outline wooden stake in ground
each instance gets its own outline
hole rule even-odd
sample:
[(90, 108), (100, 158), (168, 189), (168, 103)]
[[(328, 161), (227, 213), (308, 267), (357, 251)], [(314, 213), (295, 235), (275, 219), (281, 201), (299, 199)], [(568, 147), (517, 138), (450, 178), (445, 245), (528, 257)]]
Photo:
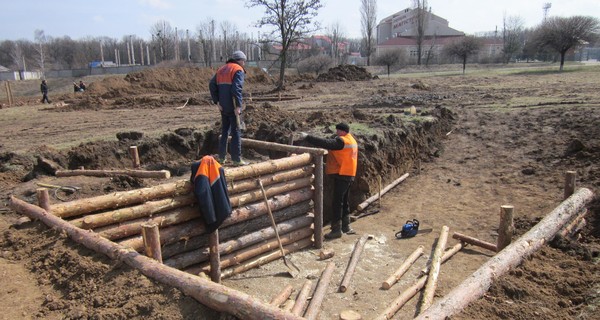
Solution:
[(209, 249), (210, 271), (210, 276), (212, 281), (217, 283), (221, 283), (221, 266), (220, 261), (219, 238), (219, 231), (218, 229), (209, 234)]
[(163, 262), (161, 250), (159, 229), (157, 224), (150, 222), (151, 223), (142, 224), (142, 233), (146, 255), (149, 257), (154, 259), (161, 263)]
[(566, 199), (572, 195), (574, 193), (576, 185), (576, 180), (577, 172), (575, 171), (567, 171), (565, 176), (564, 193), (564, 199)]
[(133, 168), (137, 168), (136, 169), (140, 167), (140, 160), (137, 146), (130, 146), (129, 149), (129, 153), (132, 160), (132, 164)]
[(370, 237), (369, 235), (363, 235), (356, 243), (354, 249), (352, 253), (351, 258), (347, 267), (343, 278), (339, 287), (339, 292), (345, 292), (350, 283), (353, 274), (355, 270), (357, 264), (359, 260), (365, 244)]
[(582, 188), (564, 201), (530, 230), (516, 241), (494, 256), (474, 273), (444, 297), (438, 301), (416, 319), (422, 320), (427, 319), (445, 319), (459, 312), (471, 302), (481, 297), (489, 288), (494, 280), (501, 276), (510, 269), (518, 265), (523, 260), (541, 248), (545, 243), (553, 238), (559, 230), (589, 203), (594, 199), (594, 193), (586, 188)]
[(36, 188), (36, 193), (38, 200), (38, 204), (40, 207), (48, 212), (50, 212), (51, 205), (50, 207), (50, 205), (49, 192), (47, 188), (38, 188), (37, 190)]
[(406, 173), (387, 186), (382, 190), (381, 189), (380, 195), (378, 194), (374, 195), (367, 199), (365, 201), (358, 205), (357, 210), (360, 211), (364, 210), (366, 207), (378, 199), (378, 198), (386, 193), (398, 184), (406, 179), (409, 175), (410, 174)]
[(414, 251), (390, 277), (383, 282), (381, 287), (385, 290), (390, 289), (402, 276), (423, 253), (424, 247), (421, 245)]
[(447, 241), (449, 230), (448, 226), (443, 226), (434, 251), (431, 262), (431, 266), (425, 289), (423, 294), (423, 298), (419, 308), (419, 313), (427, 310), (432, 303), (435, 291), (437, 287), (437, 281), (439, 273), (444, 249)]
[(500, 222), (498, 230), (498, 237), (496, 246), (496, 250), (500, 251), (510, 244), (512, 241), (512, 235), (514, 231), (513, 215), (513, 211), (514, 207), (509, 205), (502, 205), (500, 212)]

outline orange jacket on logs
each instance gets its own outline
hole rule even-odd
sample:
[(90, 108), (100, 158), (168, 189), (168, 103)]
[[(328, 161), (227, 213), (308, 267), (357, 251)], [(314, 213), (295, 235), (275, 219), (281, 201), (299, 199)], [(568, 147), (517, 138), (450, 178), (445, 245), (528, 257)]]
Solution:
[(193, 162), (191, 166), (192, 173), (190, 179), (194, 187), (194, 193), (198, 202), (198, 206), (206, 224), (207, 233), (214, 232), (231, 214), (232, 210), (228, 194), (224, 171), (220, 164), (211, 156), (205, 156), (199, 161)]
[(327, 156), (326, 174), (337, 174), (345, 176), (356, 176), (358, 152), (358, 146), (356, 141), (352, 135), (349, 133), (343, 136), (339, 136), (344, 142), (344, 148), (340, 150), (330, 150)]

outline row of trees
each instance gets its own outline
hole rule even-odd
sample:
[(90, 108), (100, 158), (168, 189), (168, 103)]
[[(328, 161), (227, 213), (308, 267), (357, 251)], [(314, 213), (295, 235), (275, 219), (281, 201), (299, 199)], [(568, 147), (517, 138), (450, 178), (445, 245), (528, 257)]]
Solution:
[[(377, 0), (361, 0), (360, 8), (362, 33), (362, 39), (347, 40), (338, 21), (326, 30), (331, 42), (321, 49), (317, 43), (311, 43), (311, 50), (306, 51), (298, 50), (298, 45), (306, 40), (308, 36), (321, 29), (315, 19), (322, 5), (321, 0), (246, 0), (246, 6), (264, 8), (264, 15), (255, 25), (271, 32), (256, 35), (239, 32), (235, 25), (227, 21), (218, 22), (211, 18), (200, 22), (195, 31), (179, 30), (165, 21), (159, 21), (150, 28), (151, 40), (146, 40), (134, 35), (124, 36), (120, 41), (106, 37), (88, 38), (75, 41), (68, 37), (54, 38), (47, 36), (40, 30), (35, 31), (35, 42), (24, 40), (0, 42), (0, 64), (14, 69), (23, 70), (52, 68), (57, 69), (85, 68), (90, 61), (112, 61), (118, 64), (155, 64), (165, 61), (191, 61), (209, 66), (227, 59), (227, 55), (236, 50), (244, 50), (250, 60), (260, 60), (269, 55), (268, 59), (278, 61), (280, 65), (279, 89), (284, 87), (285, 67), (315, 55), (329, 54), (332, 63), (340, 63), (349, 51), (340, 53), (341, 43), (349, 44), (352, 51), (360, 51), (370, 66), (375, 47), (376, 10)], [(569, 18), (551, 18), (532, 30), (524, 29), (521, 18), (509, 17), (504, 19), (502, 33), (503, 44), (502, 59), (506, 64), (517, 56), (538, 57), (552, 49), (560, 55), (562, 71), (566, 51), (594, 40), (599, 31), (597, 18), (576, 16)], [(413, 0), (413, 7), (417, 10), (416, 23), (417, 64), (421, 64), (423, 57), (428, 64), (434, 50), (423, 48), (429, 15), (427, 0)], [(465, 65), (468, 57), (474, 55), (481, 46), (476, 37), (465, 37), (462, 41), (446, 46), (445, 54), (460, 58)], [(397, 58), (392, 54), (380, 55), (376, 63), (389, 66), (403, 62), (402, 53), (396, 50)], [(311, 59), (306, 65), (324, 65), (327, 59)], [(311, 67), (316, 73), (323, 67)], [(434, 34), (432, 43), (436, 44)]]

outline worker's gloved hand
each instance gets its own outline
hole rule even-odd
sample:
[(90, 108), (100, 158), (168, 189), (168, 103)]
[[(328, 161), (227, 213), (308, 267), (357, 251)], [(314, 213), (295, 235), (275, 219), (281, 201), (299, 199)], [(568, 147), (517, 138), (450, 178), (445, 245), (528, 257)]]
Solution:
[(300, 139), (304, 139), (309, 135), (305, 132), (300, 132), (299, 135)]

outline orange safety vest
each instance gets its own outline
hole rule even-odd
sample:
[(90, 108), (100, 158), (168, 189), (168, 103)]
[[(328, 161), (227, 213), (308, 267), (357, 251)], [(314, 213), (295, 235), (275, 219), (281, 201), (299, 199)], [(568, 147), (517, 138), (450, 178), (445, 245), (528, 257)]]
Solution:
[(344, 136), (339, 136), (344, 142), (344, 148), (340, 150), (330, 150), (327, 157), (326, 174), (337, 174), (345, 176), (356, 176), (358, 152), (358, 146), (356, 141), (352, 135), (348, 133)]
[(239, 64), (233, 63), (227, 63), (227, 64), (223, 66), (218, 69), (216, 75), (216, 79), (217, 85), (227, 84), (231, 85), (233, 81), (234, 76), (236, 72), (241, 71), (243, 72), (245, 70)]

